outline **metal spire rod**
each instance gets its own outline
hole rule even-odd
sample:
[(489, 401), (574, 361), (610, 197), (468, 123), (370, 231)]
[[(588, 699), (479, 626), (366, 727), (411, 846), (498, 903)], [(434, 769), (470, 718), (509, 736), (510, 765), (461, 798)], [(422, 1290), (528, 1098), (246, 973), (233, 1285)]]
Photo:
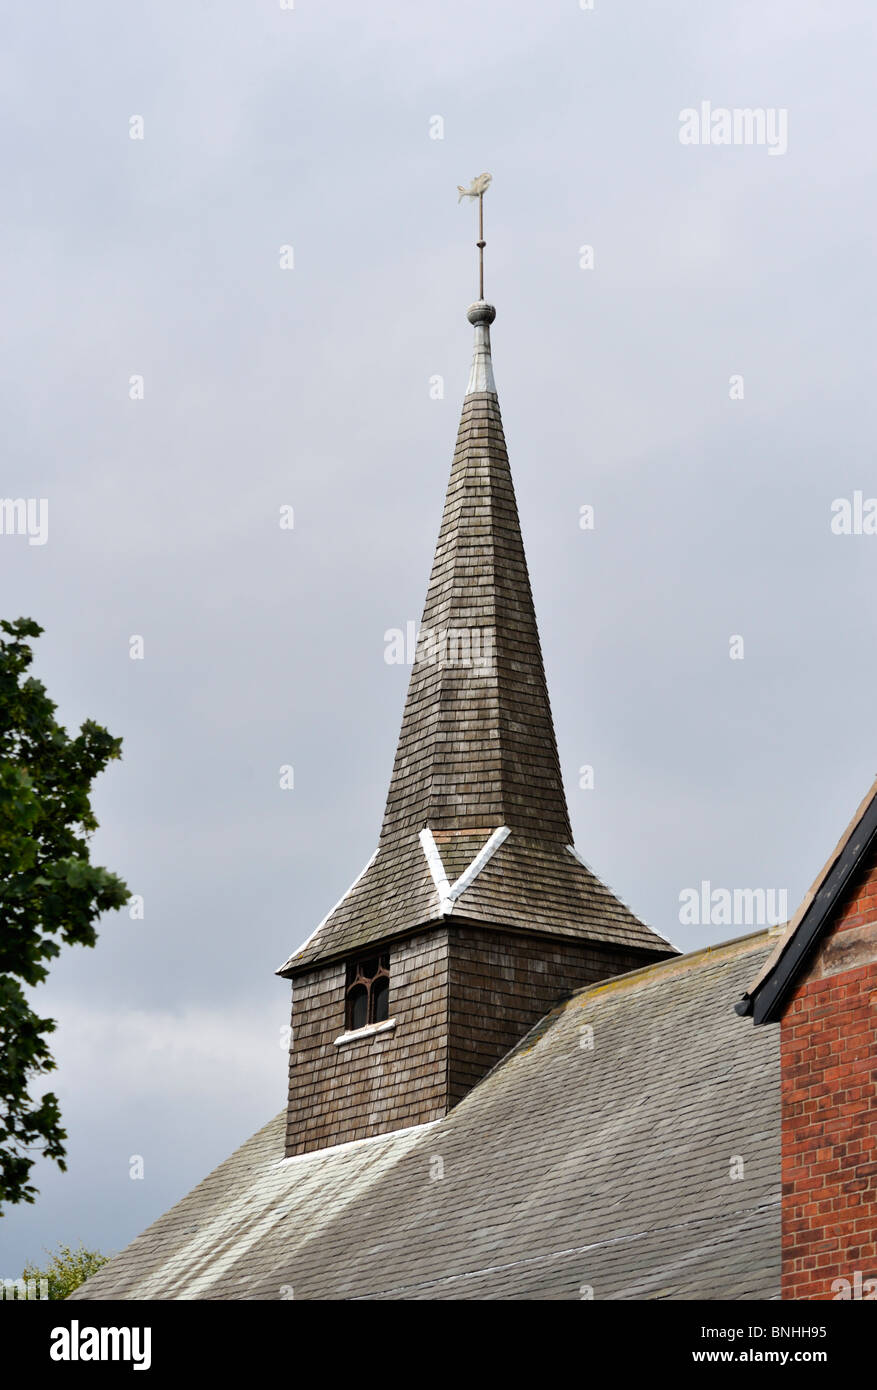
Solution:
[(484, 301), (484, 248), (486, 244), (484, 237), (483, 218), (483, 196), (492, 180), (492, 176), (488, 173), (483, 173), (475, 177), (468, 188), (458, 185), (458, 204), (464, 197), (478, 199), (479, 209), (478, 223), (479, 231), (479, 236), (476, 244), (479, 250), (479, 300)]

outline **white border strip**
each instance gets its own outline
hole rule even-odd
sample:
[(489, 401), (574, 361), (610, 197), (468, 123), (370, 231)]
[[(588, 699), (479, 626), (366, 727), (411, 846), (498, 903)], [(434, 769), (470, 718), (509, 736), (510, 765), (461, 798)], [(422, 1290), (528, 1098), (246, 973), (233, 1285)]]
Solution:
[(275, 1166), (281, 1167), (308, 1160), (318, 1160), (332, 1153), (358, 1145), (364, 1145), (397, 1138), (421, 1130), (428, 1130), (440, 1122), (443, 1116), (431, 1121), (357, 1139), (294, 1155), (278, 1160)]
[(449, 896), (450, 892), (450, 884), (431, 830), (427, 827), (419, 832), (419, 838), (430, 872), (439, 895), (441, 913), (444, 914), (450, 911), (452, 904)]
[(376, 849), (369, 860), (358, 875), (335, 905), (329, 911), (318, 925), (292, 956), (280, 967), (281, 970), (285, 969), (298, 959), (362, 879), (373, 864), (380, 850)]
[[(567, 845), (566, 848), (573, 858), (589, 872), (594, 878), (598, 878), (595, 872), (573, 845)], [(653, 928), (648, 928), (658, 939), (663, 941), (674, 950), (679, 951), (669, 938), (658, 932)], [(602, 883), (602, 880), (597, 880)]]

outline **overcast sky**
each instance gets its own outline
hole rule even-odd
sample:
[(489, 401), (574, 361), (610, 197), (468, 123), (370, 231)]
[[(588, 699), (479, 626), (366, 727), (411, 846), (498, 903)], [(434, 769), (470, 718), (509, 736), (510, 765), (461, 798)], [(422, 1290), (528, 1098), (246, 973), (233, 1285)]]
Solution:
[[(874, 15), (867, 0), (663, 0), (406, 2), (111, 0), (7, 12), (1, 66), (4, 215), (2, 224), (4, 496), (48, 499), (48, 541), (0, 535), (2, 617), (33, 616), (46, 628), (35, 664), (69, 729), (90, 716), (124, 738), (124, 759), (98, 781), (93, 859), (121, 874), (145, 903), (144, 919), (106, 918), (96, 950), (67, 951), (35, 999), (58, 1023), (54, 1080), (69, 1133), (69, 1173), (39, 1167), (40, 1200), (0, 1221), (0, 1278), (62, 1239), (118, 1250), (285, 1104), (289, 985), (272, 974), (349, 886), (376, 844), (409, 669), (384, 662), (385, 631), (419, 620), (472, 349), (465, 309), (476, 293), (472, 210), (454, 189), (487, 169), (487, 297), (496, 304), (494, 359), (577, 848), (640, 917), (687, 950), (746, 930), (679, 924), (679, 894), (692, 885), (786, 889), (793, 911), (877, 771), (873, 734), (877, 536), (832, 534), (832, 501), (877, 493), (874, 459)], [(680, 112), (702, 104), (787, 112), (787, 147), (680, 143)], [(595, 530), (579, 529), (581, 506), (594, 506)], [(578, 788), (581, 766), (594, 767), (594, 790)], [(294, 790), (280, 790), (281, 766), (294, 766)], [(280, 507), (294, 506), (294, 530), (280, 529)]]

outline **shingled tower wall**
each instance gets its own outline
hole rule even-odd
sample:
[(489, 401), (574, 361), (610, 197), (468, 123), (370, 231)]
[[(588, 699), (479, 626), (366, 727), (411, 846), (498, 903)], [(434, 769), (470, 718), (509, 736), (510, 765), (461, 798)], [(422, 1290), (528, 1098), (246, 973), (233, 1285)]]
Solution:
[[(336, 908), (278, 973), (294, 980), (287, 1149), (290, 1155), (436, 1119), (461, 1098), (557, 1001), (579, 987), (673, 953), (673, 947), (635, 918), (574, 852), (530, 586), (492, 368), (489, 328), (496, 310), (480, 300), (467, 313), (475, 329), (475, 350), (378, 847), (373, 859)], [(389, 954), (389, 1009), (382, 1022), (353, 1029), (345, 1018), (346, 990), (357, 961)]]

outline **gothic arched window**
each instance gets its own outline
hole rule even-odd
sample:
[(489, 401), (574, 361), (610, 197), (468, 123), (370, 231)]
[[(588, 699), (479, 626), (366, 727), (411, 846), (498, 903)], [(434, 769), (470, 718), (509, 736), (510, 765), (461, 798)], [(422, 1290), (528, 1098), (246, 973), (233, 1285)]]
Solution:
[(389, 1011), (389, 952), (381, 955), (363, 958), (348, 966), (346, 996), (346, 1027), (350, 1031), (387, 1020)]

